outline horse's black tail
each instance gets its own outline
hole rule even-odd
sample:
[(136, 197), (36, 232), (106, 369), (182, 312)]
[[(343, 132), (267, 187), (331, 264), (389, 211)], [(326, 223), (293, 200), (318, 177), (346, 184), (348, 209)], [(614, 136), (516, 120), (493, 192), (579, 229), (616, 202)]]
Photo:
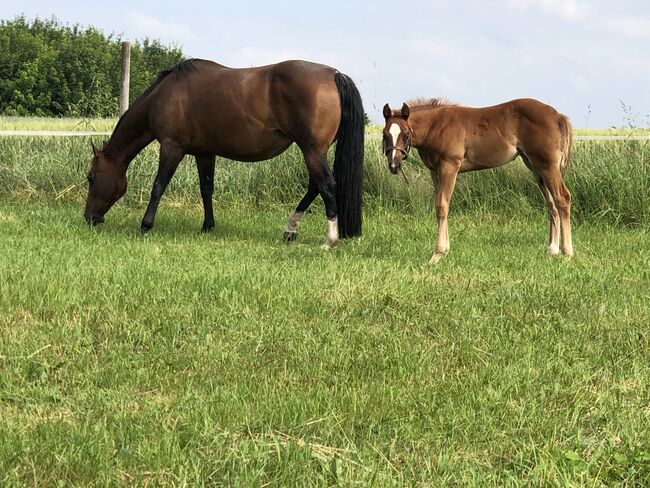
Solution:
[(341, 105), (341, 118), (337, 136), (337, 142), (334, 163), (334, 177), (336, 184), (336, 200), (337, 204), (339, 236), (343, 238), (356, 236), (361, 234), (362, 220), (362, 192), (364, 145), (364, 133), (365, 115), (360, 95), (353, 81), (347, 76), (337, 71), (335, 78)]

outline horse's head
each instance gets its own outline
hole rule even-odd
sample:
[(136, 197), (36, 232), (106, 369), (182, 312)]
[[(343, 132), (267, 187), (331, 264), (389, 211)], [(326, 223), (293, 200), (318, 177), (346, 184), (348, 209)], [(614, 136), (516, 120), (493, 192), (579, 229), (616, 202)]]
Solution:
[(85, 220), (89, 224), (97, 225), (104, 222), (104, 216), (117, 200), (123, 196), (127, 188), (126, 172), (122, 166), (107, 159), (103, 151), (98, 149), (92, 144), (93, 152), (93, 156), (90, 170), (87, 177), (89, 188), (84, 215)]
[(386, 123), (383, 132), (383, 151), (387, 158), (389, 168), (392, 174), (396, 174), (400, 171), (402, 161), (407, 159), (411, 144), (412, 130), (408, 122), (410, 111), (409, 107), (405, 102), (399, 111), (392, 111), (387, 102), (383, 109), (383, 113)]

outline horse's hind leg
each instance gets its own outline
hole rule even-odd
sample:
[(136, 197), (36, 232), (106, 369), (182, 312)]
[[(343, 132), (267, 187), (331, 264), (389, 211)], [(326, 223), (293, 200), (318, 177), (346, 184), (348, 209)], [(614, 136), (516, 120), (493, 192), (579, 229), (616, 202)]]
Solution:
[(284, 232), (284, 239), (287, 241), (291, 241), (295, 240), (301, 217), (311, 204), (318, 194), (319, 192), (318, 188), (314, 180), (310, 177), (307, 191), (295, 209), (289, 215), (287, 225)]
[(159, 157), (159, 166), (152, 189), (150, 200), (141, 224), (141, 234), (145, 233), (153, 227), (156, 212), (161, 198), (173, 175), (184, 155), (183, 151), (179, 146), (172, 142), (164, 141), (161, 145)]
[(552, 196), (549, 190), (546, 186), (543, 179), (539, 173), (534, 169), (526, 155), (520, 152), (520, 155), (525, 164), (531, 171), (546, 203), (550, 221), (549, 240), (547, 251), (549, 256), (557, 256), (560, 252), (560, 217)]
[(204, 211), (204, 220), (201, 232), (210, 232), (214, 227), (214, 220), (212, 196), (214, 191), (214, 182), (215, 160), (215, 155), (205, 155), (203, 156), (196, 156), (196, 162), (199, 179), (200, 190)]
[[(327, 220), (327, 232), (326, 241), (322, 248), (329, 248), (337, 242), (339, 233), (338, 232), (336, 192), (336, 184), (327, 160), (327, 149), (321, 150), (311, 149), (303, 149), (303, 153), (309, 174), (311, 187), (312, 181), (324, 201)], [(311, 202), (309, 198), (313, 199), (315, 195), (312, 197), (309, 191), (302, 200)]]
[(552, 197), (559, 214), (561, 231), (561, 248), (564, 255), (568, 257), (573, 256), (573, 250), (570, 219), (571, 201), (571, 196), (569, 191), (564, 182), (558, 164), (551, 169), (542, 172), (544, 183)]
[[(549, 192), (559, 216), (561, 247), (563, 254), (569, 257), (573, 256), (573, 250), (570, 219), (571, 203), (571, 195), (564, 182), (560, 169), (559, 160), (549, 157), (546, 158), (539, 158), (533, 161), (535, 172), (539, 174), (547, 191)], [(557, 220), (555, 225), (557, 229)]]

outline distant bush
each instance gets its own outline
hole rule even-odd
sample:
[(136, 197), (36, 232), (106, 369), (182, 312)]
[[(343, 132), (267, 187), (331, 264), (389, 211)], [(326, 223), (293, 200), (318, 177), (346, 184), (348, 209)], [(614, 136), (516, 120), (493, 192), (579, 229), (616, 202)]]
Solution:
[[(0, 114), (7, 115), (69, 116), (114, 116), (118, 113), (120, 74), (121, 39), (113, 34), (107, 35), (93, 27), (70, 26), (61, 24), (56, 18), (27, 20), (23, 15), (12, 20), (0, 22)], [(180, 61), (184, 57), (179, 47), (162, 45), (158, 40), (145, 39), (133, 43), (131, 50), (131, 101), (138, 97), (157, 76), (158, 72)]]

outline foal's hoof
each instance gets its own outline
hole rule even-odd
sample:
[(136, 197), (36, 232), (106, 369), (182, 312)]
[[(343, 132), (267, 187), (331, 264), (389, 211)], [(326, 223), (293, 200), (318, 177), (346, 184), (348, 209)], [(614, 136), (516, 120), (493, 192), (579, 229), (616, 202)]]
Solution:
[(429, 266), (430, 265), (438, 264), (442, 259), (445, 255), (446, 254), (438, 253), (434, 253), (428, 262)]
[(560, 255), (560, 253), (559, 249), (552, 247), (549, 246), (547, 250), (547, 256), (551, 258), (552, 258), (556, 257)]
[(289, 242), (296, 240), (297, 236), (297, 232), (295, 231), (287, 231), (285, 230), (283, 235), (284, 241)]

